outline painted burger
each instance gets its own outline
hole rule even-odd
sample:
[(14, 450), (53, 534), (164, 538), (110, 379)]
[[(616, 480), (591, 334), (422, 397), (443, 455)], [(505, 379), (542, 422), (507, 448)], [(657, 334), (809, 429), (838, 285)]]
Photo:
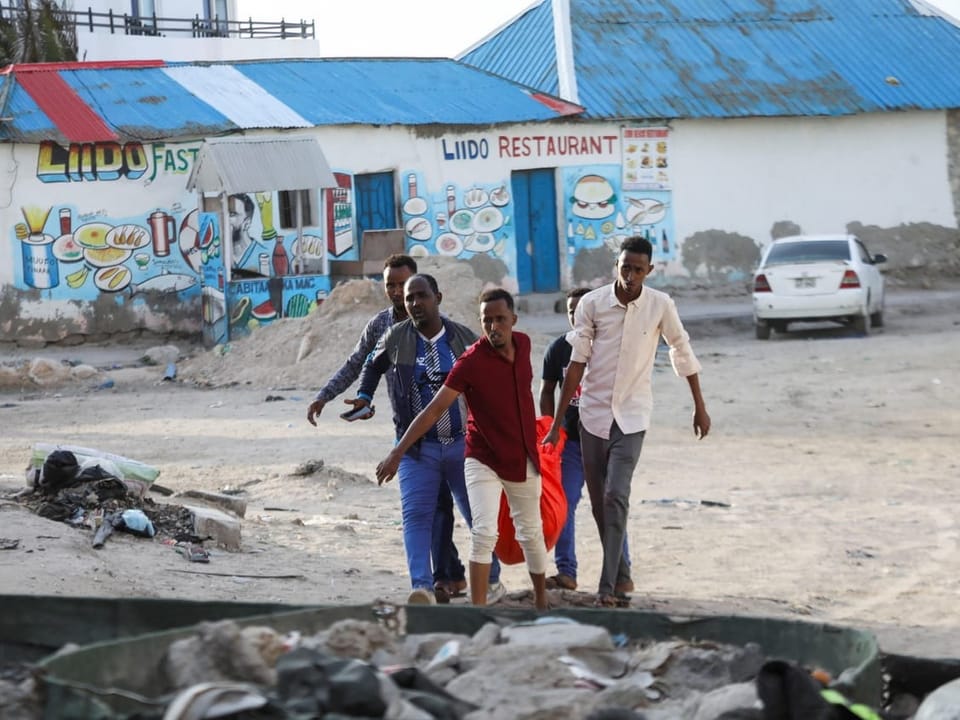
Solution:
[(573, 214), (578, 217), (589, 219), (600, 219), (607, 218), (615, 212), (615, 205), (616, 197), (612, 185), (604, 178), (598, 175), (586, 175), (579, 179), (574, 189), (573, 198), (571, 198)]

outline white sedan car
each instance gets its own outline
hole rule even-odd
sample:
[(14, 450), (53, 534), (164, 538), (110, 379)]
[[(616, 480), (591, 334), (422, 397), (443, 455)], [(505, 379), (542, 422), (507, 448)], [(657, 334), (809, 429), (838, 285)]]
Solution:
[(871, 326), (882, 326), (884, 305), (884, 279), (877, 266), (888, 259), (883, 254), (871, 255), (861, 240), (851, 235), (820, 235), (816, 236), (794, 236), (777, 239), (766, 248), (754, 277), (753, 306), (757, 339), (768, 339), (772, 329), (785, 333), (790, 322), (834, 321), (849, 325), (860, 333), (868, 333)]

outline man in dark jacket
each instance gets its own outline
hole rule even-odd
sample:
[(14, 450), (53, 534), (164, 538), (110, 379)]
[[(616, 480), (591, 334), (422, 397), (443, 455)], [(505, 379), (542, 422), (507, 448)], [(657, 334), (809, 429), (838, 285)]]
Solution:
[[(360, 376), (364, 363), (380, 339), (390, 327), (407, 319), (408, 315), (404, 301), (404, 288), (406, 281), (418, 271), (416, 261), (408, 255), (394, 254), (384, 260), (383, 276), (383, 287), (390, 306), (379, 312), (368, 321), (353, 351), (341, 367), (324, 385), (308, 408), (307, 419), (313, 426), (326, 404), (347, 390)], [(452, 539), (454, 523), (453, 501), (448, 489), (442, 488), (439, 497), (433, 533), (433, 558), (435, 567), (434, 580), (436, 585), (444, 594), (454, 595), (466, 588), (465, 570)], [(393, 384), (393, 371), (387, 374), (388, 386)], [(356, 400), (345, 400), (344, 403), (358, 407)]]
[(435, 396), (413, 419), (391, 452), (377, 467), (378, 482), (388, 482), (396, 473), (402, 475), (407, 453), (438, 427), (454, 409), (461, 418), (464, 414), (464, 400), (469, 409), (465, 442), (464, 480), (475, 525), (471, 528), (470, 595), (474, 605), (489, 604), (487, 580), (491, 570), (488, 560), (497, 542), (501, 492), (505, 495), (534, 588), (534, 605), (539, 610), (547, 610), (545, 580), (546, 554), (540, 505), (541, 483), (536, 433), (536, 415), (532, 395), (531, 341), (527, 335), (512, 331), (517, 321), (512, 294), (501, 288), (485, 290), (480, 299), (480, 314), (484, 337), (473, 344), (457, 359)]
[[(434, 277), (420, 273), (406, 281), (404, 299), (409, 319), (390, 328), (382, 337), (361, 372), (358, 401), (370, 403), (381, 376), (392, 369), (394, 379), (388, 385), (397, 439), (401, 437), (418, 413), (426, 407), (440, 389), (455, 361), (478, 337), (471, 329), (442, 316), (440, 312), (441, 294)], [(468, 524), (473, 524), (464, 481), (464, 439), (467, 415), (463, 400), (448, 408), (421, 440), (408, 450), (399, 466), (399, 474), (404, 540), (412, 588), (409, 603), (428, 604), (437, 600), (431, 578), (430, 545), (438, 494), (447, 486)], [(491, 588), (499, 591), (499, 568), (495, 562), (491, 569)]]

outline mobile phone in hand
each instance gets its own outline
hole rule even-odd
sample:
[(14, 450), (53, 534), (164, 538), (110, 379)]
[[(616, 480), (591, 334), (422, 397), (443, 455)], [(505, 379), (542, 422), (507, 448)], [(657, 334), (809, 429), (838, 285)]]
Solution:
[(340, 414), (341, 419), (350, 422), (362, 419), (366, 419), (374, 415), (375, 409), (371, 404), (350, 410)]

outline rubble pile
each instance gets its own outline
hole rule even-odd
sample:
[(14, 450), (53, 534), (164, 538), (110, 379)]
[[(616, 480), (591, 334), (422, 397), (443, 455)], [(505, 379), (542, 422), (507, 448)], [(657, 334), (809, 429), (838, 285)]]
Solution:
[[(250, 334), (192, 358), (178, 368), (180, 380), (213, 387), (248, 384), (256, 387), (317, 389), (338, 369), (353, 350), (367, 321), (387, 306), (382, 283), (371, 279), (350, 280), (338, 285), (316, 311), (303, 318), (283, 318), (255, 330)], [(426, 258), (419, 262), (420, 271), (435, 276), (442, 294), (441, 311), (447, 316), (480, 332), (477, 300), (484, 286), (469, 264), (448, 258)]]
[[(223, 714), (227, 717), (299, 718), (308, 717), (375, 717), (390, 720), (504, 720), (629, 718), (633, 720), (728, 720), (732, 718), (762, 720), (785, 717), (835, 717), (832, 703), (845, 701), (842, 677), (836, 681), (824, 670), (766, 658), (759, 646), (751, 642), (741, 646), (689, 640), (638, 640), (565, 617), (544, 616), (530, 622), (489, 621), (472, 635), (447, 632), (406, 634), (405, 609), (381, 602), (372, 609), (379, 622), (344, 619), (317, 633), (283, 632), (264, 625), (243, 627), (230, 620), (200, 623), (191, 634), (168, 645), (154, 673), (152, 708), (166, 703), (164, 720), (183, 720), (200, 717), (195, 710), (215, 704), (255, 714)], [(823, 696), (829, 686), (834, 701)]]
[(0, 391), (37, 389), (55, 387), (72, 382), (81, 382), (94, 380), (100, 372), (97, 368), (86, 364), (72, 364), (66, 361), (60, 361), (42, 357), (38, 357), (30, 360), (0, 363)]
[(195, 511), (179, 505), (157, 503), (146, 494), (159, 474), (157, 469), (122, 456), (76, 446), (37, 443), (33, 448), (26, 478), (27, 487), (13, 495), (12, 499), (41, 517), (94, 531), (94, 548), (101, 548), (114, 530), (122, 530), (144, 537), (155, 537), (172, 542), (195, 543), (206, 539), (197, 536), (198, 521)]
[(102, 527), (105, 519), (127, 510), (140, 510), (149, 519), (157, 537), (172, 539), (176, 541), (197, 542), (202, 541), (194, 533), (194, 515), (188, 508), (179, 505), (158, 503), (143, 494), (143, 490), (131, 485), (130, 481), (122, 481), (112, 477), (86, 481), (70, 487), (62, 488), (51, 494), (35, 492), (18, 494), (16, 501), (39, 516), (96, 532)]

